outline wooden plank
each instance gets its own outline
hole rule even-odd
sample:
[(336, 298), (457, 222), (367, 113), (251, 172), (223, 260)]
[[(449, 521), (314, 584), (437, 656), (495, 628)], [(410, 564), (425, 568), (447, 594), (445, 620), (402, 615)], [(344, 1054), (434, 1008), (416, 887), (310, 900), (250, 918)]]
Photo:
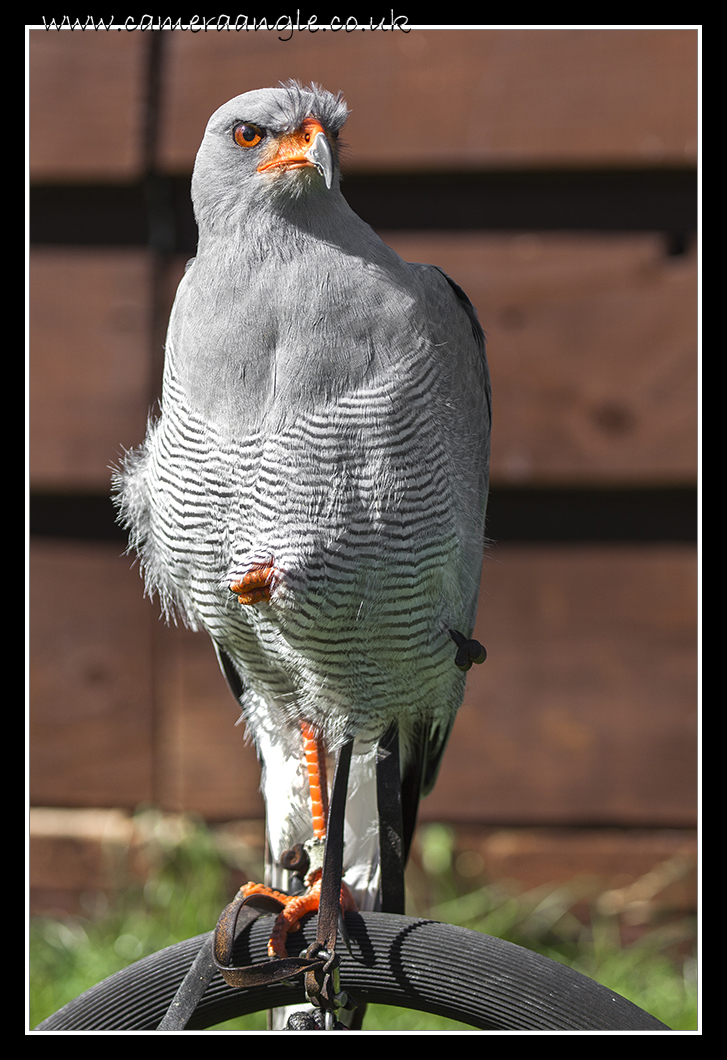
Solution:
[(118, 463), (124, 447), (131, 448), (143, 440), (151, 394), (150, 378), (151, 264), (146, 249), (34, 248), (30, 253), (29, 284), (30, 481), (34, 488), (99, 490), (107, 494), (110, 488), (110, 466)]
[[(209, 637), (160, 622), (157, 608), (144, 598), (137, 567), (117, 546), (32, 540), (30, 563), (31, 624), (30, 629), (31, 801), (33, 805), (134, 807), (151, 799), (164, 810), (200, 813), (212, 820), (262, 816), (257, 758), (241, 727), (234, 727), (239, 714), (218, 666)], [(52, 585), (54, 606), (43, 605)], [(55, 602), (62, 599), (61, 617)]]
[[(697, 831), (684, 829), (642, 829), (525, 828), (491, 829), (462, 826), (451, 829), (453, 845), (452, 871), (458, 887), (465, 891), (495, 884), (490, 896), (518, 895), (524, 907), (566, 913), (565, 929), (570, 918), (586, 924), (596, 919), (602, 931), (606, 924), (620, 936), (622, 946), (628, 946), (654, 928), (664, 931), (669, 923), (677, 924), (677, 938), (684, 939), (684, 925), (696, 917), (699, 898)], [(410, 892), (422, 909), (432, 885), (421, 868), (420, 849), (416, 843), (408, 876)], [(419, 834), (426, 844), (426, 825)]]
[[(453, 867), (460, 879), (513, 880), (524, 890), (551, 887), (578, 881), (582, 891), (575, 891), (574, 898), (601, 895), (601, 911), (624, 912), (641, 900), (642, 906), (653, 902), (659, 909), (684, 914), (695, 911), (697, 904), (697, 868), (698, 848), (696, 831), (684, 829), (644, 829), (524, 828), (490, 829), (465, 825), (454, 829)], [(648, 874), (654, 874), (650, 884), (644, 879)]]
[(382, 238), (407, 260), (435, 262), (465, 289), (478, 310), (486, 334), (493, 389), (492, 477), (494, 482), (541, 484), (646, 484), (696, 481), (698, 428), (697, 399), (698, 338), (696, 253), (669, 258), (658, 235), (537, 234), (411, 233), (382, 232)]
[(145, 83), (148, 34), (128, 32), (47, 32), (43, 30), (29, 30), (28, 61), (29, 91), (29, 175), (33, 182), (116, 181), (135, 179), (141, 175), (143, 162), (143, 135), (145, 115)]
[(168, 39), (166, 119), (163, 123), (160, 160), (171, 171), (189, 171), (209, 116), (220, 105), (237, 94), (292, 78), (319, 82), (332, 91), (342, 90), (352, 111), (345, 135), (349, 170), (404, 168), (444, 170), (486, 166), (674, 165), (695, 164), (697, 155), (697, 30), (536, 30), (415, 30), (411, 32), (301, 32), (282, 42), (276, 32), (176, 33)]
[(240, 713), (222, 675), (209, 637), (203, 633), (193, 633), (180, 627), (158, 625), (155, 629), (156, 680), (159, 712), (155, 746), (158, 763), (158, 803), (164, 810), (198, 813), (211, 820), (263, 817), (264, 809), (259, 791), (260, 769), (254, 749), (246, 739), (244, 725), (236, 726)]
[[(696, 557), (689, 547), (641, 547), (611, 548), (498, 548), (486, 560), (477, 634), (490, 652), (486, 664), (471, 670), (468, 689), (435, 791), (423, 804), (422, 818), (497, 824), (693, 826), (696, 809)], [(36, 804), (82, 806), (133, 806), (153, 795), (164, 809), (200, 812), (214, 820), (260, 814), (256, 757), (234, 725), (236, 712), (206, 636), (163, 626), (142, 594), (138, 577), (114, 546), (33, 543), (31, 575), (31, 801)], [(50, 584), (64, 607), (44, 606)]]
[(32, 807), (29, 814), (28, 868), (29, 890), (29, 910), (32, 915), (90, 914), (99, 891), (108, 897), (115, 896), (129, 886), (133, 876), (139, 883), (145, 876), (149, 866), (140, 864), (136, 837), (130, 816), (120, 809), (71, 809), (50, 807)]
[[(494, 829), (466, 826), (448, 829), (452, 855), (451, 874), (463, 891), (489, 884), (506, 893), (529, 892), (534, 905), (555, 892), (555, 901), (586, 922), (595, 909), (600, 916), (618, 916), (623, 944), (627, 944), (651, 925), (695, 914), (698, 892), (696, 833), (686, 830), (542, 828)], [(148, 843), (161, 828), (169, 840), (184, 841), (190, 821), (171, 814), (135, 815), (119, 810), (38, 808), (29, 813), (29, 904), (31, 915), (89, 914), (99, 892), (112, 902), (131, 884), (139, 885), (147, 878), (150, 867)], [(264, 840), (261, 821), (238, 820), (210, 828), (210, 839), (236, 868), (230, 894), (246, 879), (260, 879)], [(408, 889), (415, 908), (423, 911), (431, 901), (432, 867), (422, 851), (432, 847), (425, 825), (415, 840), (408, 875)]]
[[(159, 866), (159, 836), (163, 834), (167, 854), (172, 854), (173, 845), (184, 843), (198, 823), (184, 816), (148, 811), (132, 815), (128, 811), (34, 807), (29, 812), (29, 908), (31, 915), (57, 916), (67, 914), (93, 915), (97, 908), (104, 910), (130, 887), (137, 890)], [(261, 880), (264, 855), (264, 830), (261, 821), (235, 821), (210, 829), (210, 838), (230, 866), (230, 896), (249, 878)]]
[(92, 807), (132, 807), (153, 797), (152, 631), (155, 613), (143, 596), (138, 573), (116, 545), (32, 540), (30, 548), (29, 598), (30, 802), (34, 805)]
[(488, 648), (488, 660), (470, 671), (465, 703), (457, 719), (437, 787), (421, 808), (423, 818), (498, 824), (603, 825), (694, 827), (697, 808), (697, 556), (688, 546), (504, 547), (492, 549), (485, 561), (476, 637)]

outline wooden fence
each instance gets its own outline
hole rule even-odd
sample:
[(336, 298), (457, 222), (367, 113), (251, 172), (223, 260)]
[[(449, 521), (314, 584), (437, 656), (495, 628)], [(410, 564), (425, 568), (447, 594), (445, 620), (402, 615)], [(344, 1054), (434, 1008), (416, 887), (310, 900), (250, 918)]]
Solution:
[(442, 30), (273, 33), (269, 32), (51, 32), (30, 30), (30, 796), (32, 807), (131, 809), (146, 802), (220, 821), (261, 816), (257, 763), (233, 723), (238, 716), (205, 637), (161, 624), (112, 520), (108, 468), (143, 438), (148, 411), (158, 394), (165, 322), (175, 287), (196, 240), (188, 199), (191, 167), (208, 117), (218, 105), (240, 92), (293, 77), (344, 92), (349, 104), (343, 190), (353, 205), (404, 258), (439, 264), (469, 292), (487, 333), (494, 397), (491, 511), (477, 635), (489, 649), (488, 663), (473, 670), (436, 791), (423, 804), (422, 817), (498, 834), (551, 836), (552, 849), (580, 850), (582, 868), (597, 836), (612, 835), (610, 867), (621, 865), (635, 832), (647, 837), (642, 868), (691, 840), (696, 822), (697, 678), (697, 261), (696, 257), (697, 33), (689, 30)]

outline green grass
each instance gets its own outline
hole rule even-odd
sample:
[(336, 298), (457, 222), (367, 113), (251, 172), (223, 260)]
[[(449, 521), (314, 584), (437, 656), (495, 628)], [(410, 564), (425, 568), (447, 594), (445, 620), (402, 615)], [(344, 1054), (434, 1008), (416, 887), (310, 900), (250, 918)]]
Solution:
[[(577, 880), (567, 887), (547, 887), (520, 894), (508, 883), (481, 883), (476, 886), (458, 875), (453, 859), (453, 834), (445, 826), (430, 826), (420, 829), (421, 856), (409, 871), (408, 913), (449, 922), (515, 942), (567, 964), (633, 1001), (676, 1030), (697, 1029), (697, 997), (694, 923), (690, 919), (653, 926), (630, 945), (622, 945), (619, 919), (602, 911), (589, 881)], [(128, 888), (111, 909), (95, 898), (87, 915), (60, 919), (32, 918), (29, 931), (29, 1011), (31, 1028), (89, 987), (131, 963), (166, 946), (209, 930), (228, 899), (229, 851), (217, 841), (213, 831), (185, 819), (170, 819), (147, 814), (145, 853), (153, 868), (145, 887)], [(428, 1014), (372, 1004), (367, 1010), (365, 1029), (397, 1031), (466, 1030), (465, 1025)], [(225, 1023), (215, 1030), (265, 1030), (265, 1015), (261, 1013)], [(577, 902), (582, 906), (586, 895), (590, 906), (590, 921), (587, 927), (572, 912)], [(247, 865), (251, 876), (259, 879), (260, 865)]]

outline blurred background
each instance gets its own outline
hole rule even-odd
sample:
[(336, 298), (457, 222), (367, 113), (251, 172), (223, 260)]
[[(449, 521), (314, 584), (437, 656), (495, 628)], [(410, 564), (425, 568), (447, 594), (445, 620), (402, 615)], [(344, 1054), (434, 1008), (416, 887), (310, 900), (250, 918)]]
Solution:
[(73, 913), (90, 894), (113, 893), (118, 878), (106, 855), (133, 848), (138, 807), (199, 819), (259, 849), (263, 838), (258, 766), (206, 637), (162, 624), (125, 549), (109, 498), (110, 472), (124, 450), (139, 444), (159, 392), (165, 327), (176, 285), (197, 241), (188, 188), (195, 154), (211, 112), (236, 94), (293, 77), (343, 92), (350, 108), (341, 188), (355, 210), (404, 258), (441, 265), (470, 294), (487, 334), (494, 399), (491, 499), (477, 636), (488, 648), (487, 664), (473, 669), (437, 787), (422, 805), (421, 822), (446, 826), (451, 860), (463, 878), (511, 881), (522, 890), (588, 879), (632, 911), (620, 925), (627, 936), (656, 918), (687, 915), (696, 903), (697, 751), (697, 268), (698, 32), (690, 29), (516, 29), (277, 34), (273, 32), (29, 32), (30, 314), (30, 904), (33, 913)]

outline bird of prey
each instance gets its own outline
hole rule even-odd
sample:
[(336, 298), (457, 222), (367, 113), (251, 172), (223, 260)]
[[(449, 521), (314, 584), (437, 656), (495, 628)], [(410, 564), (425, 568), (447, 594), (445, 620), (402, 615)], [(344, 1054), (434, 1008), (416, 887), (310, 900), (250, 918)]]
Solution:
[[(490, 394), (484, 337), (474, 309), (461, 288), (436, 266), (404, 262), (350, 208), (340, 190), (339, 135), (349, 112), (340, 94), (292, 82), (236, 96), (210, 118), (193, 169), (192, 196), (199, 233), (198, 250), (179, 285), (168, 328), (161, 413), (116, 476), (117, 501), (147, 582), (166, 612), (209, 634), (261, 760), (271, 886), (288, 891), (284, 852), (325, 836), (326, 768), (344, 742), (354, 740), (345, 819), (344, 883), (359, 909), (377, 908), (380, 889), (375, 753), (385, 734), (398, 734), (405, 848), (410, 844), (419, 798), (431, 788), (464, 690), (465, 670), (485, 653), (472, 637), (483, 553), (490, 427)], [(432, 150), (456, 152), (439, 134)], [(380, 136), (397, 135), (381, 125)]]

